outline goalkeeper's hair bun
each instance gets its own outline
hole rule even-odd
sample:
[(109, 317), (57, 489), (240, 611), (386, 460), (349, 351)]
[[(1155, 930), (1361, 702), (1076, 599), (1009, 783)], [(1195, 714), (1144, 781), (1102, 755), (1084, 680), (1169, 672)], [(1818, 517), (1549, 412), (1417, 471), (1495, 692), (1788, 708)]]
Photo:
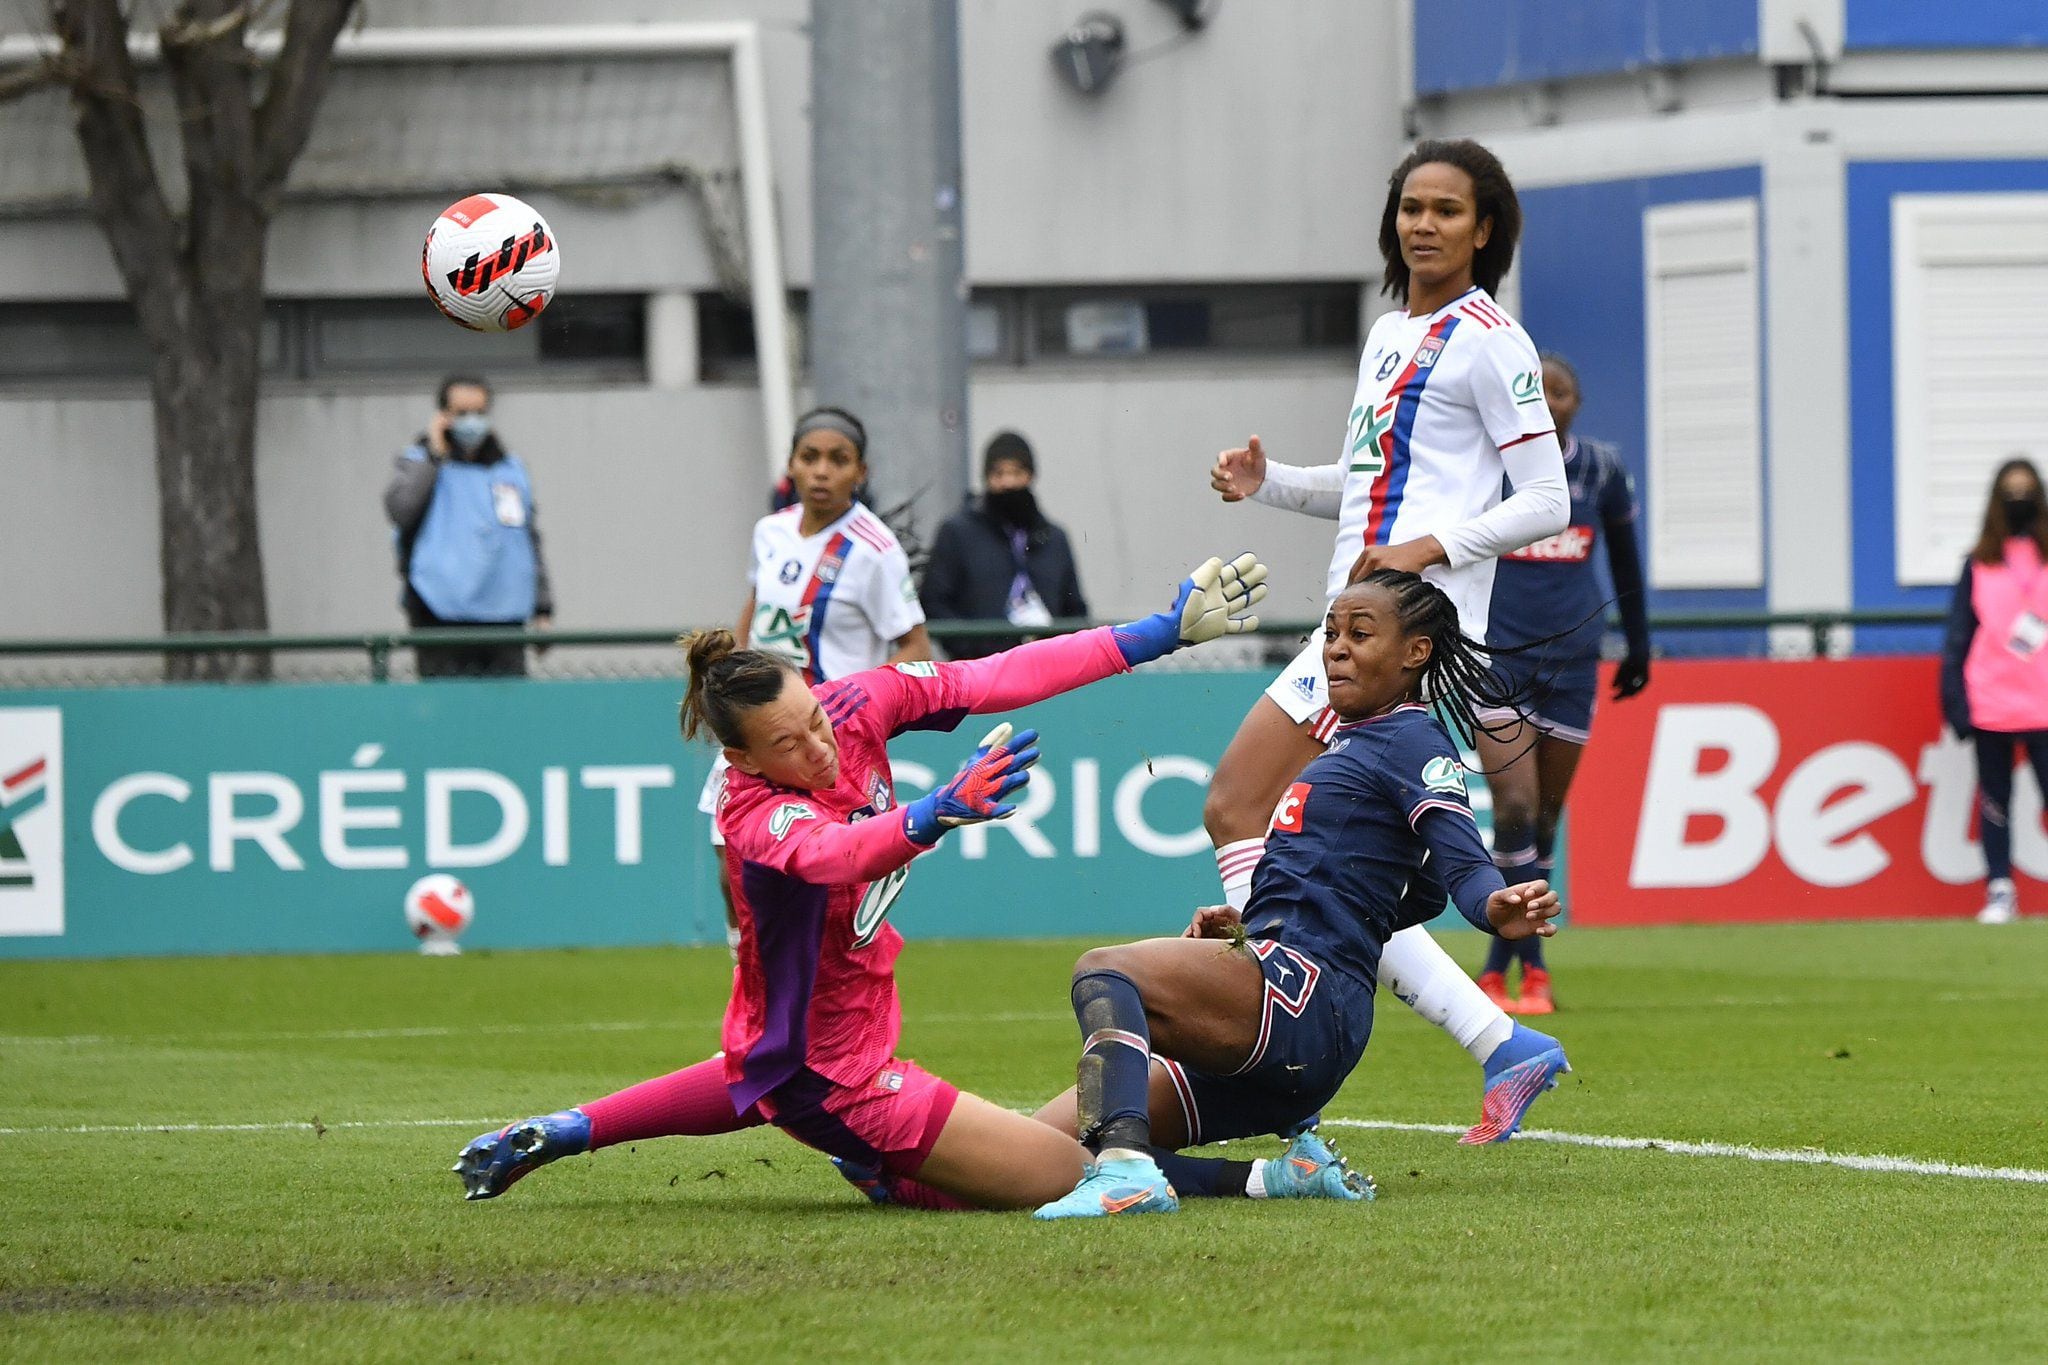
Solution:
[(679, 716), (683, 738), (692, 740), (707, 731), (728, 748), (745, 748), (742, 720), (745, 713), (776, 698), (794, 671), (786, 661), (759, 651), (739, 648), (732, 630), (720, 629), (694, 631), (678, 640), (686, 655), (690, 682)]

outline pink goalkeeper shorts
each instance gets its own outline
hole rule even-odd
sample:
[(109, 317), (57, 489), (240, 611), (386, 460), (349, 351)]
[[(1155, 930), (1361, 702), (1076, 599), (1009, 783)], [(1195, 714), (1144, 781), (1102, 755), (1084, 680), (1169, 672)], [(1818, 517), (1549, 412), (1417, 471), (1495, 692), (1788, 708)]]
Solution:
[(842, 1086), (807, 1068), (760, 1100), (760, 1108), (769, 1121), (808, 1145), (849, 1161), (900, 1176), (914, 1176), (928, 1157), (960, 1097), (958, 1088), (907, 1060), (891, 1058), (865, 1086)]

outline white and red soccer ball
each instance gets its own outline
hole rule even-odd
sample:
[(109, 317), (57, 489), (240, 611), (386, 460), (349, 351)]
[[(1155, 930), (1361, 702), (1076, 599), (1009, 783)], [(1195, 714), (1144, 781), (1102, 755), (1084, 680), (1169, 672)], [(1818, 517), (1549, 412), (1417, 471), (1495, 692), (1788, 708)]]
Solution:
[(432, 873), (417, 880), (405, 895), (404, 909), (408, 926), (421, 942), (422, 951), (435, 955), (456, 953), (456, 939), (468, 928), (474, 917), (474, 902), (469, 889), (458, 878), (446, 873)]
[(505, 194), (479, 193), (465, 197), (442, 212), (430, 227), (422, 251), (422, 272), (427, 292), (443, 314), (464, 327), (480, 331), (511, 331), (539, 316), (555, 294), (560, 268), (559, 244), (541, 214), (522, 201)]

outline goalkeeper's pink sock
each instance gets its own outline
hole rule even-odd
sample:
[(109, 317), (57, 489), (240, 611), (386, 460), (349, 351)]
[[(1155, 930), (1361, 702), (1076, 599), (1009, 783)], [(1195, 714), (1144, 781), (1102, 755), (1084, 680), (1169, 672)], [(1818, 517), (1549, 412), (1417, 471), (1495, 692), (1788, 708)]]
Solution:
[(737, 1115), (726, 1082), (722, 1054), (672, 1073), (644, 1081), (613, 1094), (578, 1106), (591, 1122), (590, 1150), (626, 1142), (668, 1136), (708, 1136), (757, 1126), (765, 1122), (757, 1107)]

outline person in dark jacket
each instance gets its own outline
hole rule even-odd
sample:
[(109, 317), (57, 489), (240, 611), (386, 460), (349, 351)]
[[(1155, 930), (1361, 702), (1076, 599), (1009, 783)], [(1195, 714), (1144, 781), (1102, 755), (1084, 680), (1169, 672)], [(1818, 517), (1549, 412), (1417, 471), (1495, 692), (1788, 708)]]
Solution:
[(2048, 623), (2048, 500), (2033, 462), (2017, 456), (2005, 462), (1994, 477), (1977, 541), (1966, 561), (1952, 599), (1942, 652), (1939, 695), (1944, 719), (1957, 736), (1974, 742), (1978, 772), (1978, 816), (1987, 870), (1986, 900), (1977, 920), (1985, 924), (2010, 924), (2019, 914), (2011, 861), (2010, 815), (2015, 750), (2024, 752), (2042, 789), (2048, 790)]
[[(499, 440), (490, 422), (491, 390), (483, 378), (459, 375), (444, 379), (438, 391), (437, 412), (426, 430), (397, 459), (383, 502), (394, 528), (404, 609), (411, 629), (451, 626), (548, 627), (554, 607), (537, 525), (532, 480), (524, 465)], [(435, 645), (416, 650), (420, 676), (522, 676), (527, 668), (522, 645)]]
[[(1005, 430), (991, 439), (984, 452), (984, 494), (950, 518), (940, 529), (930, 557), (920, 597), (929, 620), (1006, 620), (1026, 634), (1059, 618), (1081, 618), (1089, 615), (1067, 533), (1042, 514), (1033, 491), (1036, 468), (1033, 450), (1022, 436)], [(954, 659), (982, 657), (1018, 643), (1019, 636), (949, 637), (942, 642), (947, 654)]]

